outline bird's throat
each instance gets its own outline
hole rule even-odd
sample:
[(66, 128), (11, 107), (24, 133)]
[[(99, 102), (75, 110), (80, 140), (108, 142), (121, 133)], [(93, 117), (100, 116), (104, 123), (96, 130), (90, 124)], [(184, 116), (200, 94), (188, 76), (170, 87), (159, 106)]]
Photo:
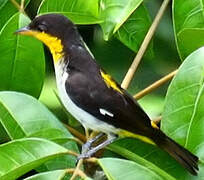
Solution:
[(32, 31), (33, 30), (29, 31), (23, 34), (25, 35), (32, 36), (36, 38), (45, 44), (49, 49), (53, 57), (53, 59), (55, 63), (59, 61), (64, 55), (63, 51), (63, 47), (62, 43), (60, 39), (56, 37), (51, 35), (44, 32)]

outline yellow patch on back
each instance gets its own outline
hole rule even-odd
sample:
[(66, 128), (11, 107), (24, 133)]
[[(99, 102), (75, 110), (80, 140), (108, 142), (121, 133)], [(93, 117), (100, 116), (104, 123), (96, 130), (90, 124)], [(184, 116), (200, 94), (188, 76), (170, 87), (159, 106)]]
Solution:
[(101, 75), (103, 78), (105, 82), (109, 89), (110, 87), (119, 92), (122, 94), (123, 94), (123, 93), (119, 87), (117, 86), (116, 82), (112, 79), (110, 75), (106, 74), (102, 71), (101, 70)]
[(30, 31), (27, 31), (20, 34), (22, 34), (35, 37), (36, 38), (44, 43), (50, 50), (54, 60), (56, 62), (63, 57), (64, 53), (63, 55), (63, 46), (61, 42), (61, 40), (56, 37), (50, 35), (44, 32), (41, 32), (29, 30)]
[(137, 134), (135, 134), (131, 132), (124, 130), (120, 130), (118, 133), (119, 136), (122, 137), (128, 137), (135, 138), (150, 144), (155, 145), (155, 144), (150, 138)]
[(159, 128), (155, 122), (153, 121), (151, 121), (151, 126), (156, 129), (160, 129)]

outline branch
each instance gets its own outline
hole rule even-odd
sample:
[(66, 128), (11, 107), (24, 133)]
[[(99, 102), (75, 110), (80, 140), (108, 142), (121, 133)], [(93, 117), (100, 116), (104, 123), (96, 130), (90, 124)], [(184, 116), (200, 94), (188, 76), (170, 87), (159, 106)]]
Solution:
[(81, 133), (75, 129), (70, 126), (66, 124), (64, 124), (67, 129), (76, 137), (81, 141), (84, 142), (86, 142), (86, 137)]
[(159, 23), (165, 11), (170, 0), (164, 0), (153, 22), (147, 33), (141, 46), (138, 52), (125, 77), (121, 85), (122, 88), (127, 89), (131, 81), (138, 66), (152, 38)]
[[(85, 173), (83, 171), (79, 170), (77, 171), (77, 175), (78, 175), (83, 179), (85, 179), (87, 177)], [(76, 169), (72, 168), (68, 169), (67, 168), (67, 173), (74, 173)]]
[(173, 78), (178, 71), (177, 69), (175, 70), (162, 78), (159, 80), (155, 82), (138, 93), (133, 96), (134, 98), (138, 100), (139, 99), (148, 94), (165, 83)]
[(26, 14), (24, 10), (24, 0), (21, 1), (21, 5), (17, 4), (19, 3), (15, 1), (17, 0), (10, 0), (13, 5), (18, 9), (18, 11), (24, 14)]
[[(79, 175), (80, 170), (81, 172), (80, 168), (83, 163), (83, 159), (80, 159), (78, 162), (76, 167), (71, 178), (70, 179), (70, 180), (74, 180), (77, 176), (78, 175)], [(86, 176), (86, 175), (85, 174), (85, 176)]]

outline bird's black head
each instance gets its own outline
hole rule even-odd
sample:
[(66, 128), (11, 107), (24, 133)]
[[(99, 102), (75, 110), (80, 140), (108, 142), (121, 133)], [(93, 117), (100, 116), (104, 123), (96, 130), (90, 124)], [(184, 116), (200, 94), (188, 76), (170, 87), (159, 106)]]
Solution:
[(80, 35), (79, 35), (75, 25), (67, 18), (65, 16), (58, 14), (45, 14), (47, 15), (42, 15), (37, 17), (27, 26), (16, 31), (17, 34), (32, 36), (38, 39), (48, 46), (52, 54), (55, 61), (57, 61), (63, 56), (63, 52), (66, 46), (70, 44), (80, 42)]
[(43, 32), (48, 34), (54, 37), (56, 37), (60, 39), (64, 39), (64, 36), (70, 31), (72, 31), (76, 29), (75, 25), (67, 18), (65, 16), (58, 14), (46, 14), (48, 15), (43, 15), (35, 18), (28, 26), (29, 29), (32, 30), (40, 32)]

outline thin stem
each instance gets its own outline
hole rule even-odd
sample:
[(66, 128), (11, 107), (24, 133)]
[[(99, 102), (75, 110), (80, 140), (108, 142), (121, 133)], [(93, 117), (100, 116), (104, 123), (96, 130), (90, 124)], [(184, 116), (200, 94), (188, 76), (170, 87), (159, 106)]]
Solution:
[(164, 0), (153, 22), (147, 33), (141, 46), (136, 56), (127, 73), (121, 85), (122, 88), (127, 89), (131, 81), (138, 66), (152, 38), (159, 23), (165, 11), (170, 0)]
[(71, 176), (70, 180), (74, 180), (77, 176), (79, 174), (80, 168), (83, 163), (83, 159), (80, 159), (78, 162), (74, 172), (73, 173), (72, 178)]
[(86, 137), (81, 133), (75, 129), (66, 124), (64, 124), (67, 129), (76, 137), (83, 142), (86, 142)]
[(175, 70), (162, 78), (159, 80), (155, 82), (138, 93), (133, 96), (134, 98), (138, 100), (139, 99), (148, 94), (165, 83), (173, 78), (178, 71), (177, 69)]
[[(83, 179), (85, 179), (87, 177), (85, 173), (83, 171), (79, 170), (77, 172), (78, 174), (76, 175), (78, 175)], [(69, 168), (71, 169), (67, 169), (67, 173), (74, 173), (75, 171), (75, 169), (73, 168)]]
[(22, 13), (24, 10), (24, 8), (25, 0), (21, 0), (21, 6), (20, 7)]
[(68, 150), (66, 153), (70, 155), (76, 156), (76, 158), (79, 154), (73, 151)]
[(24, 14), (26, 14), (24, 10), (24, 0), (21, 1), (21, 5), (17, 4), (19, 3), (15, 1), (17, 0), (10, 0), (14, 6), (18, 9), (18, 11)]
[(14, 0), (10, 0), (15, 7), (20, 11), (21, 10), (21, 6)]

